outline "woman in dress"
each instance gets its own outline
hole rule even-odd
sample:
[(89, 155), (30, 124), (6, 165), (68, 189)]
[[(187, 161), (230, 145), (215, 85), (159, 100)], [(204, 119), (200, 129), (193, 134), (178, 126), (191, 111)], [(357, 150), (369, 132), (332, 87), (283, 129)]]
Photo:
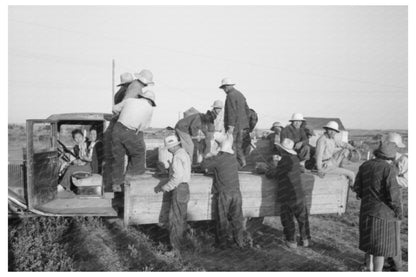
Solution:
[(359, 249), (366, 253), (366, 266), (368, 271), (382, 271), (384, 261), (384, 257), (392, 257), (397, 255), (400, 250), (396, 238), (397, 233), (400, 232), (397, 222), (402, 218), (401, 200), (399, 186), (396, 179), (396, 172), (393, 163), (396, 156), (396, 148), (394, 144), (385, 142), (374, 152), (375, 158), (364, 163), (360, 166), (354, 186), (353, 190), (357, 193), (357, 197), (361, 200), (359, 227), (360, 236), (359, 243)]
[(88, 148), (88, 159), (91, 163), (92, 171), (92, 173), (101, 174), (102, 174), (102, 168), (104, 156), (104, 146), (102, 141), (98, 139), (98, 133), (97, 129), (94, 125), (90, 130), (89, 139), (90, 142)]

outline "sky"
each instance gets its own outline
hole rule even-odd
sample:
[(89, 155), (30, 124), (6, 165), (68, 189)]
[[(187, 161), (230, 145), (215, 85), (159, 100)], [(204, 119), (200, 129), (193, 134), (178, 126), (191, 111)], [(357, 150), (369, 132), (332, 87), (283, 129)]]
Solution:
[(179, 114), (192, 106), (202, 112), (207, 111), (216, 99), (225, 100), (225, 93), (218, 88), (223, 77), (231, 78), (246, 98), (248, 103), (259, 115), (258, 128), (268, 128), (275, 121), (286, 123), (295, 111), (309, 117), (340, 117), (346, 129), (408, 129), (408, 15), (406, 6), (9, 6), (8, 18), (8, 123), (22, 123), (27, 119), (45, 118), (51, 114), (75, 112), (111, 112), (112, 82), (112, 58), (115, 62), (116, 85), (122, 72), (137, 72), (145, 68), (153, 71), (155, 84), (151, 89), (155, 92), (157, 105), (152, 120), (152, 127), (174, 126)]

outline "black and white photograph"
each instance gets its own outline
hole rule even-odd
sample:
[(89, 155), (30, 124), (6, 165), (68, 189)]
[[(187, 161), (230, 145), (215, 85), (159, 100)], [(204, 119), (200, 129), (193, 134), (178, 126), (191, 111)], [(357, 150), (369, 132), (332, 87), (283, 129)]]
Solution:
[(329, 272), (409, 272), (408, 219), (409, 101), (409, 44), (411, 7), (406, 3), (302, 5), (234, 2), (194, 4), (111, 3), (67, 2), (63, 4), (7, 4), (2, 7), (7, 15), (3, 45), (5, 54), (3, 84), (7, 91), (3, 117), (8, 124), (8, 141), (2, 144), (8, 155), (8, 177), (7, 272)]

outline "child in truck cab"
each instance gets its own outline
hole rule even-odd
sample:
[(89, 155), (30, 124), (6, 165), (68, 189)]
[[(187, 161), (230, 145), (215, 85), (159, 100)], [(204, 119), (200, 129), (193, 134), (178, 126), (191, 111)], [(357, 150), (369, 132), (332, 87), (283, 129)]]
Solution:
[(74, 172), (84, 172), (91, 173), (92, 169), (91, 167), (91, 163), (88, 158), (88, 143), (85, 139), (83, 132), (79, 129), (72, 130), (72, 137), (76, 144), (73, 149), (73, 153), (71, 155), (70, 161), (68, 166), (61, 180), (60, 185), (67, 190), (70, 190), (71, 184), (71, 177)]

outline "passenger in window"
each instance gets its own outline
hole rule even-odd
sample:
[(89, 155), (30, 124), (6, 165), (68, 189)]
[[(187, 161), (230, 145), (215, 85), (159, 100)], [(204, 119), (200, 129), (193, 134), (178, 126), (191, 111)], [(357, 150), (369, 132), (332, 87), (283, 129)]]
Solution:
[(96, 126), (92, 126), (90, 130), (89, 137), (89, 144), (87, 154), (88, 152), (88, 159), (91, 163), (92, 171), (92, 173), (102, 174), (102, 167), (104, 156), (104, 146), (102, 141), (98, 139), (98, 131)]
[(76, 129), (72, 131), (72, 137), (76, 144), (73, 149), (73, 154), (71, 155), (69, 165), (66, 170), (60, 184), (67, 190), (70, 190), (71, 186), (71, 177), (74, 172), (84, 172), (91, 173), (92, 169), (91, 168), (91, 163), (88, 158), (88, 149), (89, 143), (87, 142), (83, 133), (80, 129)]

